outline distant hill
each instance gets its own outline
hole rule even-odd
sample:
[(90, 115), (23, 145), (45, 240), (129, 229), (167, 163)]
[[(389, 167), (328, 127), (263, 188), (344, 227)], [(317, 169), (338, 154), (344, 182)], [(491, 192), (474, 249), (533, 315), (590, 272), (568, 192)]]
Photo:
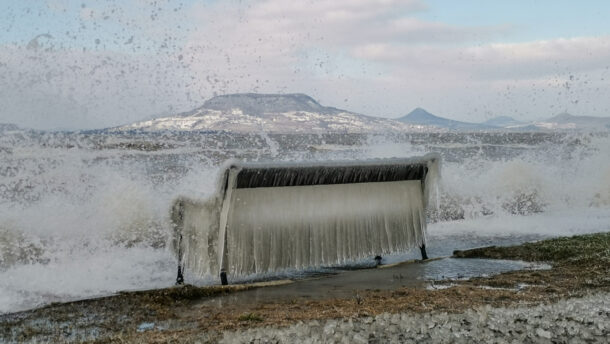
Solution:
[(183, 131), (210, 131), (300, 133), (356, 132), (361, 133), (443, 131), (449, 130), (460, 131), (496, 131), (500, 130), (521, 131), (574, 130), (610, 130), (610, 118), (582, 116), (574, 116), (566, 113), (558, 115), (543, 121), (524, 123), (506, 115), (492, 118), (482, 123), (472, 123), (453, 120), (434, 115), (421, 108), (416, 108), (408, 114), (397, 119), (391, 119), (362, 115), (350, 111), (322, 105), (311, 97), (304, 94), (265, 94), (243, 93), (217, 96), (205, 101), (202, 106), (190, 111), (141, 121), (107, 130), (116, 131), (136, 130), (142, 131), (178, 130)]
[(0, 123), (0, 132), (9, 131), (16, 131), (21, 129), (16, 125), (11, 123)]
[(213, 110), (225, 111), (229, 111), (233, 109), (239, 109), (243, 112), (252, 115), (261, 116), (267, 113), (282, 113), (294, 111), (329, 114), (334, 114), (347, 111), (339, 110), (335, 108), (322, 106), (310, 96), (303, 94), (265, 94), (245, 93), (243, 94), (233, 94), (217, 96), (205, 101), (201, 108)]
[(204, 102), (203, 106), (190, 111), (170, 116), (142, 121), (111, 129), (115, 131), (135, 130), (148, 131), (171, 130), (196, 131), (220, 131), (243, 132), (308, 133), (351, 132), (425, 131), (433, 128), (431, 127), (402, 123), (391, 119), (367, 116), (336, 108), (324, 106), (305, 94), (261, 94), (245, 93), (218, 96)]
[(507, 116), (499, 116), (490, 119), (482, 123), (482, 124), (495, 127), (504, 128), (509, 128), (514, 127), (523, 126), (527, 124), (526, 122), (519, 121), (514, 119), (514, 118)]
[(477, 130), (494, 129), (495, 127), (489, 125), (457, 121), (437, 116), (430, 113), (423, 109), (418, 107), (406, 115), (397, 119), (397, 121), (404, 123), (415, 125), (436, 126), (434, 127), (456, 130)]
[(401, 122), (415, 125), (434, 126), (438, 128), (461, 131), (498, 130), (523, 131), (571, 130), (586, 131), (605, 131), (610, 130), (610, 117), (579, 116), (575, 116), (568, 113), (562, 113), (545, 120), (532, 122), (522, 122), (508, 116), (498, 116), (481, 123), (472, 123), (457, 121), (434, 115), (421, 108), (416, 108), (407, 115), (397, 119)]
[(542, 129), (558, 130), (576, 130), (601, 131), (610, 130), (610, 117), (579, 116), (575, 116), (565, 112), (545, 120), (532, 123), (535, 126)]

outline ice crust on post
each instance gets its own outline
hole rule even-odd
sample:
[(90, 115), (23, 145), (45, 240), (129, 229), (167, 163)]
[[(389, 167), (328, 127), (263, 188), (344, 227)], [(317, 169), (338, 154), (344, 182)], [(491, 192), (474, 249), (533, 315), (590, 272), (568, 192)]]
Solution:
[(176, 231), (174, 247), (182, 266), (190, 273), (199, 276), (218, 275), (222, 268), (232, 277), (272, 273), (284, 270), (305, 269), (346, 264), (377, 255), (401, 252), (426, 244), (426, 209), (438, 175), (439, 157), (433, 153), (422, 157), (403, 159), (379, 159), (363, 161), (333, 161), (309, 163), (250, 163), (228, 162), (223, 168), (219, 180), (218, 192), (208, 200), (194, 200), (183, 197), (176, 200), (172, 209), (172, 218)]

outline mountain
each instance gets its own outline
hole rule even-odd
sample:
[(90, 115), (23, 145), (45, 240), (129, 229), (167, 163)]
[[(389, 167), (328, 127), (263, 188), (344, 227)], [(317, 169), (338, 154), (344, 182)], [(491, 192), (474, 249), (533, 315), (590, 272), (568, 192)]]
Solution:
[(507, 116), (496, 117), (481, 123), (471, 123), (458, 121), (436, 116), (421, 108), (416, 108), (407, 115), (397, 119), (373, 117), (322, 105), (312, 98), (304, 94), (264, 94), (244, 93), (217, 96), (205, 101), (202, 106), (190, 111), (158, 118), (149, 119), (118, 127), (107, 129), (111, 131), (125, 131), (129, 130), (150, 131), (170, 130), (193, 131), (265, 132), (278, 133), (320, 133), (341, 132), (362, 133), (442, 131), (446, 130), (469, 131), (486, 131), (509, 130), (513, 131), (566, 130), (610, 130), (610, 118), (583, 116), (575, 116), (564, 113), (543, 121), (528, 123), (521, 122)]
[(417, 108), (405, 116), (397, 119), (401, 122), (414, 125), (433, 126), (452, 130), (465, 131), (479, 131), (486, 130), (495, 131), (499, 130), (522, 131), (572, 130), (593, 131), (605, 131), (610, 130), (610, 117), (575, 116), (567, 113), (562, 113), (545, 120), (534, 122), (522, 122), (508, 116), (503, 116), (495, 117), (481, 123), (471, 123), (452, 120), (434, 115), (421, 108)]
[(459, 130), (476, 130), (495, 129), (496, 127), (484, 124), (471, 123), (452, 120), (434, 115), (421, 108), (418, 107), (406, 115), (397, 119), (397, 121), (408, 124), (415, 125), (434, 126), (440, 128)]
[(202, 108), (206, 109), (222, 111), (230, 111), (237, 108), (243, 112), (251, 115), (262, 116), (267, 113), (284, 113), (294, 111), (328, 114), (335, 114), (343, 111), (330, 107), (324, 107), (308, 95), (302, 94), (288, 94), (284, 95), (274, 94), (262, 94), (246, 93), (244, 94), (233, 94), (218, 96), (204, 102)]
[(336, 108), (323, 106), (309, 96), (302, 94), (260, 94), (247, 93), (217, 96), (208, 100), (200, 107), (191, 111), (165, 117), (142, 121), (111, 129), (115, 131), (136, 130), (147, 131), (170, 130), (205, 131), (256, 132), (262, 131), (280, 133), (372, 132), (401, 131), (424, 131), (431, 128), (420, 125), (401, 123), (390, 119), (367, 116)]
[(497, 127), (502, 128), (513, 128), (527, 125), (527, 123), (516, 120), (514, 118), (507, 116), (500, 116), (489, 119), (481, 124), (483, 124), (489, 126)]
[(556, 129), (571, 130), (603, 131), (610, 130), (610, 117), (577, 116), (565, 112), (545, 120), (533, 123), (533, 125), (539, 128), (543, 129), (558, 130)]

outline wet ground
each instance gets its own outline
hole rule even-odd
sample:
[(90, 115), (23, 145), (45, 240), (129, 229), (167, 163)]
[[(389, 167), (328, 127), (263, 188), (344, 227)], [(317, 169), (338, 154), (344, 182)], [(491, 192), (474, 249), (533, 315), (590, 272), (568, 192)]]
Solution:
[(261, 303), (292, 301), (296, 299), (313, 300), (328, 298), (349, 298), (368, 290), (393, 290), (401, 288), (425, 288), (430, 285), (430, 281), (464, 279), (494, 275), (508, 271), (521, 270), (548, 269), (550, 265), (519, 261), (483, 259), (458, 259), (447, 257), (446, 258), (434, 259), (425, 262), (414, 260), (406, 262), (380, 266), (376, 268), (341, 271), (336, 271), (332, 274), (301, 280), (288, 284), (263, 288), (258, 288), (237, 293), (223, 295), (202, 301), (200, 305), (223, 307), (230, 305), (241, 305)]

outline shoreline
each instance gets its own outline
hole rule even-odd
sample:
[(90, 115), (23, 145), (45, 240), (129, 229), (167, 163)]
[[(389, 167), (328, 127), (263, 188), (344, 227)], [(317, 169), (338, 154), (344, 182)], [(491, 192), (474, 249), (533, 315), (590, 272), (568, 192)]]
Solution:
[(416, 316), (434, 313), (460, 314), (487, 307), (512, 309), (518, 307), (542, 307), (569, 299), (586, 298), (593, 294), (606, 295), (610, 292), (610, 232), (593, 234), (552, 239), (506, 247), (488, 247), (454, 252), (454, 257), (468, 258), (516, 259), (534, 262), (548, 262), (552, 267), (548, 270), (518, 270), (487, 277), (477, 277), (466, 280), (446, 280), (429, 282), (432, 286), (426, 289), (405, 287), (391, 290), (368, 290), (359, 292), (348, 298), (332, 298), (316, 300), (298, 299), (279, 302), (254, 303), (250, 305), (226, 305), (221, 308), (208, 305), (201, 301), (220, 295), (253, 289), (262, 285), (246, 285), (206, 287), (183, 286), (158, 290), (127, 292), (108, 297), (49, 305), (42, 308), (0, 316), (0, 341), (33, 341), (37, 340), (109, 343), (118, 341), (135, 342), (165, 342), (220, 341), (227, 331), (248, 331), (259, 328), (285, 328), (311, 322), (326, 322), (336, 319), (350, 320), (371, 319), (387, 314)]

